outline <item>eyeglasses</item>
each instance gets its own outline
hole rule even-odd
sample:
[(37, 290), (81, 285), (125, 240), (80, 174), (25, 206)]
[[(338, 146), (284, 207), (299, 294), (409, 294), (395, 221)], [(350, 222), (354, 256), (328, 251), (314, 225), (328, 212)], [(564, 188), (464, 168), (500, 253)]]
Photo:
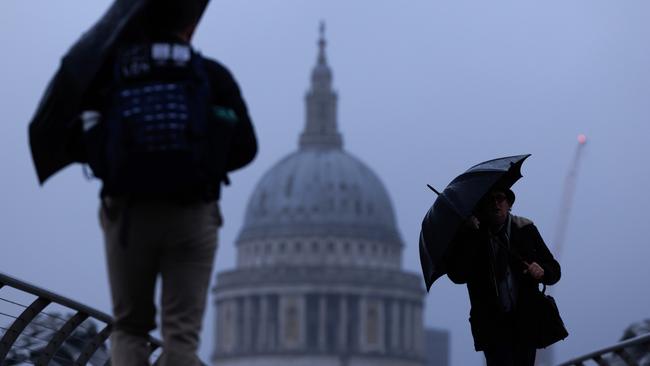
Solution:
[(497, 194), (492, 194), (487, 198), (496, 201), (496, 203), (502, 203), (507, 197), (505, 194), (501, 193), (495, 193)]
[(486, 203), (494, 202), (498, 203), (502, 203), (504, 201), (508, 198), (504, 193), (492, 193), (494, 194), (489, 194), (483, 198), (483, 202)]

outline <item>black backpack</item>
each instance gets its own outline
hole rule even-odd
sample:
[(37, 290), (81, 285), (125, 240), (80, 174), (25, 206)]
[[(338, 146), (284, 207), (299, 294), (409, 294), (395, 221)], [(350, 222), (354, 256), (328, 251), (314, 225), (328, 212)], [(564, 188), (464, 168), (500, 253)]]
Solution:
[(113, 69), (113, 76), (107, 102), (100, 118), (92, 112), (85, 112), (83, 119), (88, 162), (95, 176), (103, 180), (102, 195), (169, 199), (202, 200), (218, 199), (221, 182), (227, 181), (225, 168), (230, 139), (237, 116), (231, 109), (214, 106), (211, 99), (212, 95), (202, 56), (186, 44), (164, 43), (130, 45), (117, 53)]

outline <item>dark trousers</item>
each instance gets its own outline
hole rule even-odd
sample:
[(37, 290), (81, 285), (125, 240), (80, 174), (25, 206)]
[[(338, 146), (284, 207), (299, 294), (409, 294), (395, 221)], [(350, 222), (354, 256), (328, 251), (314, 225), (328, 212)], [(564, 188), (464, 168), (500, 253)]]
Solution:
[(161, 366), (200, 366), (201, 362), (196, 355), (209, 284), (217, 243), (217, 231), (222, 222), (216, 202), (190, 204), (186, 205), (152, 201), (132, 203), (128, 208), (124, 200), (107, 200), (100, 212), (100, 218), (105, 237), (108, 272), (113, 303), (114, 331), (111, 336), (111, 360), (113, 366), (146, 366), (150, 357), (151, 349), (148, 343), (148, 334), (156, 325), (155, 288), (158, 277), (162, 279), (161, 294), (161, 323), (163, 343), (163, 352), (159, 360)]
[(536, 354), (536, 347), (523, 343), (521, 337), (517, 337), (515, 318), (510, 312), (504, 316), (500, 326), (503, 336), (484, 349), (484, 354), (487, 366), (534, 366)]
[(494, 346), (484, 350), (487, 366), (534, 366), (535, 362), (536, 350), (534, 347), (518, 345), (513, 342), (509, 344), (505, 343)]

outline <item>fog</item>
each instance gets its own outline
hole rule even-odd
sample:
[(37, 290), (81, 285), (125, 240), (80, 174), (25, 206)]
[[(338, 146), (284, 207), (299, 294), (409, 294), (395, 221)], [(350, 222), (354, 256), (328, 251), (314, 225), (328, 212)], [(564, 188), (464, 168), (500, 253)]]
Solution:
[[(451, 179), (475, 163), (500, 156), (532, 153), (523, 168), (524, 178), (513, 187), (518, 197), (512, 212), (533, 219), (552, 250), (566, 177), (581, 132), (589, 139), (583, 152), (561, 257), (564, 278), (552, 289), (571, 335), (554, 347), (557, 362), (615, 343), (630, 323), (650, 317), (650, 294), (648, 290), (650, 245), (645, 215), (650, 202), (646, 189), (650, 183), (648, 131), (650, 87), (649, 2), (640, 0), (513, 1), (365, 1), (231, 0), (211, 2), (193, 42), (204, 54), (220, 60), (235, 74), (248, 105), (258, 134), (261, 151), (251, 166), (231, 176), (232, 185), (224, 190), (221, 204), (225, 218), (214, 272), (234, 267), (234, 240), (242, 224), (246, 202), (259, 178), (279, 159), (295, 150), (304, 121), (303, 98), (315, 60), (318, 24), (323, 19), (327, 23), (328, 57), (339, 98), (339, 125), (346, 150), (363, 160), (379, 175), (390, 193), (405, 247), (403, 267), (419, 274), (418, 240), (421, 219), (435, 198), (426, 183), (443, 188)], [(84, 179), (80, 166), (69, 167), (39, 188), (28, 148), (27, 124), (64, 51), (106, 10), (109, 0), (20, 1), (4, 0), (0, 6), (0, 97), (3, 118), (0, 127), (0, 166), (3, 170), (0, 217), (0, 270), (107, 312), (110, 306), (102, 239), (97, 219), (99, 182)], [(465, 289), (442, 277), (426, 297), (425, 325), (450, 330), (452, 365), (481, 365), (482, 355), (474, 352), (468, 322), (469, 301)], [(207, 361), (213, 346), (213, 308), (206, 314), (201, 355)]]

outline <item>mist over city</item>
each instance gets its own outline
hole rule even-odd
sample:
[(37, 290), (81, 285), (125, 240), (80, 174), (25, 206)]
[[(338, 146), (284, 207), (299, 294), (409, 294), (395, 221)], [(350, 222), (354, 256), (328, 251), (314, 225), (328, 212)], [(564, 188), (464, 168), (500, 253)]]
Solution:
[[(475, 352), (469, 321), (470, 301), (467, 288), (442, 275), (426, 293), (419, 253), (421, 222), (438, 196), (426, 184), (440, 191), (471, 166), (492, 159), (530, 154), (521, 167), (522, 177), (511, 187), (516, 197), (511, 213), (531, 219), (562, 269), (561, 280), (547, 289), (555, 299), (570, 336), (549, 347), (554, 365), (618, 343), (632, 324), (649, 324), (650, 241), (646, 232), (650, 182), (648, 133), (650, 88), (649, 3), (639, 0), (620, 2), (596, 0), (530, 2), (502, 0), (488, 2), (370, 1), (213, 0), (209, 3), (191, 42), (200, 53), (225, 65), (236, 79), (256, 133), (259, 150), (251, 164), (230, 174), (230, 184), (222, 188), (219, 204), (223, 218), (202, 327), (199, 354), (204, 363), (218, 365), (230, 357), (225, 313), (217, 304), (245, 293), (255, 297), (249, 305), (233, 302), (222, 309), (292, 309), (310, 325), (326, 323), (327, 309), (368, 308), (367, 315), (358, 314), (361, 329), (384, 334), (359, 344), (358, 352), (393, 354), (372, 342), (424, 357), (428, 346), (407, 347), (391, 325), (404, 301), (416, 329), (434, 331), (440, 336), (448, 366), (484, 365), (483, 353)], [(0, 232), (4, 235), (0, 255), (0, 272), (35, 285), (110, 315), (112, 310), (103, 234), (99, 219), (101, 181), (87, 178), (80, 163), (69, 166), (39, 185), (29, 145), (28, 127), (48, 84), (72, 44), (100, 18), (113, 1), (3, 1), (0, 15), (0, 94), (4, 123), (0, 124), (0, 165), (4, 170), (0, 193)], [(339, 346), (331, 329), (311, 333), (309, 326), (287, 320), (289, 349), (304, 342), (325, 353)], [(311, 93), (331, 81), (333, 129), (320, 136), (308, 111)], [(278, 288), (302, 288), (297, 279), (305, 280), (305, 298), (271, 299), (267, 305), (257, 298)], [(278, 283), (256, 272), (257, 268), (278, 267)], [(352, 310), (331, 310), (338, 324), (354, 316)], [(315, 146), (337, 148), (324, 157), (309, 149)], [(339, 306), (341, 293), (354, 298)], [(319, 278), (309, 267), (326, 268)], [(0, 289), (0, 297), (10, 299), (6, 287)], [(327, 214), (331, 196), (338, 200)], [(416, 344), (417, 330), (408, 335)]]

